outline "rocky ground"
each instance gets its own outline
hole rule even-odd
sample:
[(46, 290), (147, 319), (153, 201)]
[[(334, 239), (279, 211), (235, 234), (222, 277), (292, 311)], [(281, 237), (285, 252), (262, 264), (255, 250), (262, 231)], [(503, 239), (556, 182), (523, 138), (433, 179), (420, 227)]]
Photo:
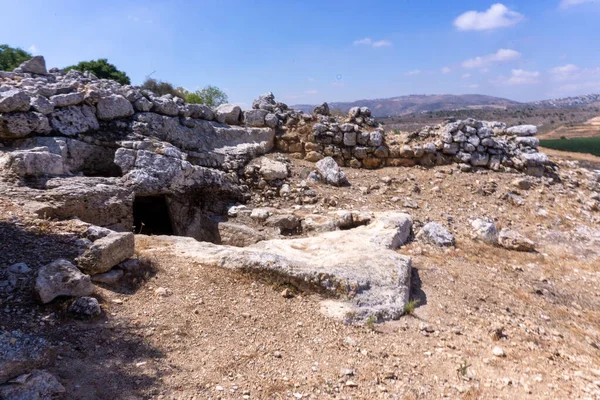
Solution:
[[(99, 299), (103, 314), (90, 320), (77, 320), (68, 309), (70, 301), (60, 299), (42, 307), (30, 294), (35, 270), (65, 254), (78, 255), (75, 239), (82, 228), (76, 221), (58, 221), (31, 216), (16, 200), (0, 196), (1, 276), (0, 330), (29, 332), (57, 346), (54, 364), (46, 368), (64, 387), (67, 399), (285, 399), (489, 398), (600, 399), (600, 285), (600, 215), (597, 208), (598, 164), (593, 161), (571, 161), (554, 154), (551, 160), (559, 164), (559, 180), (487, 171), (463, 173), (456, 166), (397, 168), (370, 170), (343, 169), (351, 185), (338, 187), (312, 182), (308, 177), (315, 164), (290, 159), (289, 195), (277, 196), (272, 189), (255, 187), (247, 211), (259, 208), (296, 217), (301, 222), (323, 218), (344, 209), (362, 212), (403, 211), (412, 216), (415, 235), (431, 220), (447, 228), (455, 238), (455, 246), (439, 247), (416, 237), (396, 252), (412, 257), (411, 298), (415, 307), (397, 321), (377, 323), (369, 319), (358, 324), (347, 324), (323, 314), (336, 299), (329, 294), (296, 287), (269, 275), (205, 266), (161, 237), (136, 235), (136, 252), (144, 264), (132, 269), (115, 285), (97, 284), (94, 296)], [(518, 252), (472, 240), (471, 220), (488, 217), (498, 227), (516, 231), (534, 241), (537, 252)], [(273, 229), (244, 211), (228, 218), (271, 238)], [(26, 263), (27, 269), (11, 267), (16, 263)], [(299, 236), (314, 235), (307, 228)]]

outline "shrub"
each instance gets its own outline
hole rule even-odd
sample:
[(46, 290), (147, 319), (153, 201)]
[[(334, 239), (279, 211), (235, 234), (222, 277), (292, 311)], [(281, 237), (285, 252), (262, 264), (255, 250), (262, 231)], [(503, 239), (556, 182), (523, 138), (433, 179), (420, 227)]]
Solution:
[(185, 94), (179, 90), (183, 88), (177, 88), (172, 84), (168, 82), (162, 81), (152, 78), (148, 77), (141, 86), (142, 89), (151, 91), (152, 92), (159, 96), (162, 96), (168, 94), (182, 98), (185, 98)]
[(11, 47), (6, 44), (2, 44), (0, 47), (0, 71), (11, 71), (18, 67), (22, 63), (32, 58), (31, 54), (19, 48), (15, 48)]
[(109, 63), (107, 59), (97, 59), (99, 60), (83, 61), (77, 64), (63, 68), (66, 71), (74, 69), (82, 72), (89, 71), (99, 78), (104, 79), (112, 79), (123, 85), (130, 84), (130, 78), (126, 74), (126, 73), (119, 70), (113, 64)]
[(204, 104), (210, 107), (215, 107), (225, 103), (227, 103), (228, 99), (227, 95), (223, 91), (217, 87), (212, 85), (206, 85), (203, 89), (192, 92), (183, 89), (184, 93), (184, 98), (186, 102), (194, 104)]

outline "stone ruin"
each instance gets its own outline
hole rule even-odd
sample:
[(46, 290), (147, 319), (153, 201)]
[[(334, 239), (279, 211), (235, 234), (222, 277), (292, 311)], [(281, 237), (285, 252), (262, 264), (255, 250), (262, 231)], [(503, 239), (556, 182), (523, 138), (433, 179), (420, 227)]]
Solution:
[[(374, 168), (389, 166), (430, 166), (458, 163), (463, 171), (486, 168), (496, 171), (519, 171), (539, 176), (552, 167), (544, 154), (537, 151), (538, 141), (535, 126), (508, 127), (502, 123), (471, 120), (451, 121), (404, 135), (384, 131), (366, 107), (351, 109), (347, 116), (332, 116), (326, 103), (316, 108), (312, 115), (290, 109), (268, 92), (254, 101), (251, 110), (242, 111), (237, 105), (225, 104), (213, 109), (204, 105), (190, 104), (170, 95), (159, 96), (139, 88), (96, 77), (90, 72), (46, 70), (44, 58), (38, 55), (12, 72), (0, 72), (0, 186), (4, 194), (41, 218), (66, 219), (77, 217), (85, 227), (81, 255), (74, 260), (76, 267), (68, 261), (51, 263), (52, 271), (72, 277), (80, 293), (89, 292), (87, 275), (104, 274), (133, 255), (133, 233), (186, 236), (201, 241), (267, 250), (276, 255), (277, 263), (243, 251), (205, 250), (217, 254), (206, 263), (219, 258), (249, 258), (255, 261), (240, 262), (241, 268), (259, 268), (262, 261), (282, 267), (280, 272), (289, 275), (295, 264), (310, 263), (310, 277), (300, 274), (299, 279), (315, 281), (337, 293), (340, 289), (322, 261), (309, 263), (303, 255), (290, 253), (289, 243), (259, 242), (267, 239), (249, 227), (228, 222), (227, 218), (245, 212), (243, 204), (257, 191), (280, 197), (294, 196), (297, 204), (314, 202), (315, 198), (291, 189), (286, 182), (291, 169), (284, 156), (281, 160), (261, 157), (274, 149), (291, 157), (316, 162), (317, 171), (310, 174), (310, 180), (335, 185), (349, 184), (339, 166)], [(364, 227), (352, 235), (328, 233), (332, 241), (352, 243), (366, 252), (381, 256), (380, 249), (396, 249), (409, 237), (413, 219), (404, 214), (363, 216), (355, 212), (340, 212), (332, 221), (300, 220), (295, 215), (275, 215), (255, 209), (250, 217), (274, 228), (282, 236)], [(361, 311), (363, 317), (374, 311), (384, 318), (397, 318), (408, 299), (410, 259), (393, 262), (404, 266), (402, 282), (383, 282), (388, 294), (396, 284), (400, 293), (391, 304), (389, 295), (373, 301)], [(369, 272), (350, 268), (347, 259), (340, 258), (339, 274), (355, 274), (339, 281), (360, 282), (341, 291), (361, 297), (355, 287), (371, 288)], [(301, 238), (299, 246), (312, 246), (327, 255), (327, 249)], [(373, 259), (372, 266), (381, 265), (381, 259)], [(371, 238), (355, 240), (356, 234)], [(383, 254), (390, 263), (395, 256)], [(51, 294), (41, 301), (52, 301)]]

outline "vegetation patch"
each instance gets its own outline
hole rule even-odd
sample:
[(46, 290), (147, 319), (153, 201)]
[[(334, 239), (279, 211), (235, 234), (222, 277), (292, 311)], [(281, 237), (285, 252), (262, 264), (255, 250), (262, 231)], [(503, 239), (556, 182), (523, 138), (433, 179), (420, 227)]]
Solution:
[(593, 137), (589, 138), (567, 138), (544, 140), (540, 140), (540, 146), (552, 149), (572, 152), (587, 153), (592, 154), (596, 156), (600, 156), (600, 137)]

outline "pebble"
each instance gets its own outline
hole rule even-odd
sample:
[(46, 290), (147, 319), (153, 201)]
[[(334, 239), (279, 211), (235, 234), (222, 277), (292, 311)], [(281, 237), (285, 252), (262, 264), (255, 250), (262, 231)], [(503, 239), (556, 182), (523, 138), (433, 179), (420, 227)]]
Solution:
[(505, 357), (506, 355), (504, 351), (501, 347), (497, 346), (495, 346), (492, 351), (493, 355), (497, 357)]

